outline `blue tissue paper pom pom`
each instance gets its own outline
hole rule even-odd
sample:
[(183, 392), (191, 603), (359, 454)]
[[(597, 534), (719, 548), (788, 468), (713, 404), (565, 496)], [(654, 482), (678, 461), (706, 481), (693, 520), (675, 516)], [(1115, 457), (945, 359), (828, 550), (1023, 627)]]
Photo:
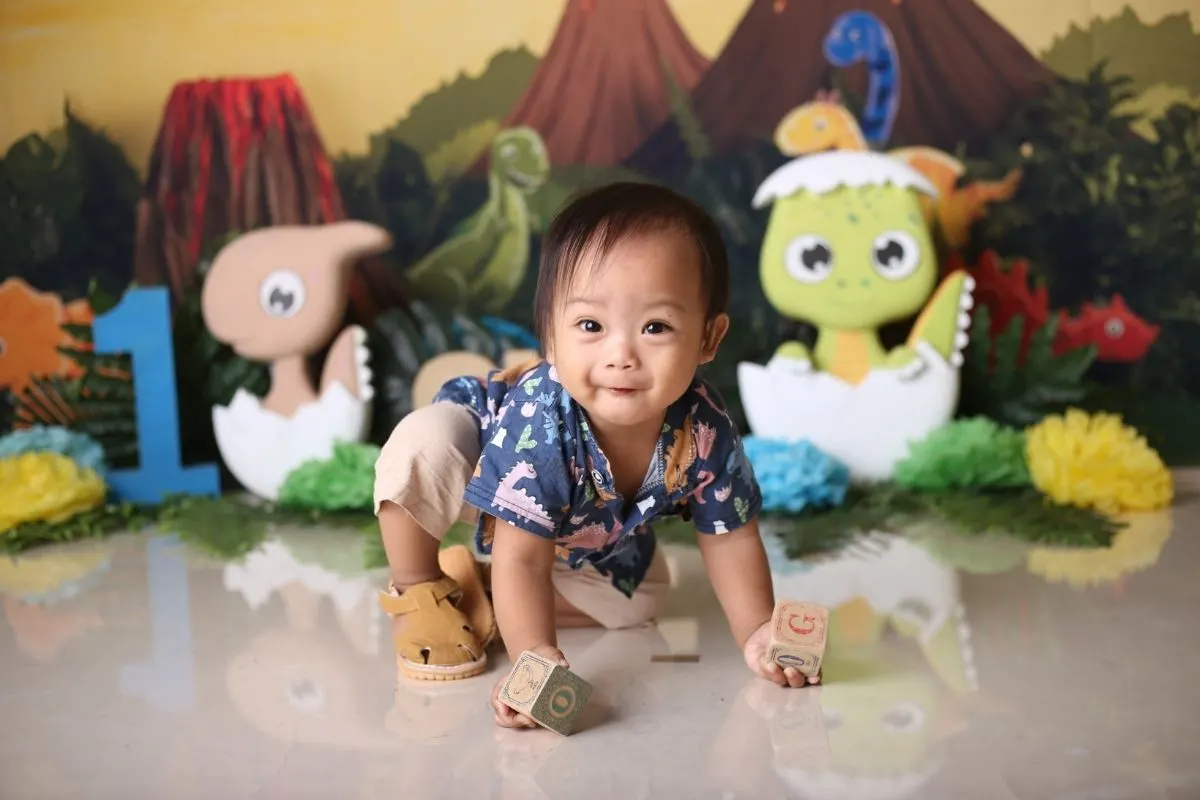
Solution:
[(805, 440), (792, 442), (748, 436), (743, 439), (744, 450), (757, 478), (763, 498), (763, 511), (797, 513), (811, 507), (824, 507), (837, 506), (843, 503), (849, 486), (850, 476), (848, 467)]
[(80, 466), (92, 469), (102, 478), (106, 477), (107, 467), (103, 450), (99, 443), (87, 435), (71, 431), (63, 427), (38, 425), (15, 431), (0, 438), (0, 458), (10, 457), (29, 452), (54, 452), (68, 457)]

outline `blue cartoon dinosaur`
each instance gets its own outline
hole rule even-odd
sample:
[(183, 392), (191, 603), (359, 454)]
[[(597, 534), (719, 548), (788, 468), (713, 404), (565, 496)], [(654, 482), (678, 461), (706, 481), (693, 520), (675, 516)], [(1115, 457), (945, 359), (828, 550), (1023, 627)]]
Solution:
[(844, 13), (837, 18), (825, 38), (823, 47), (826, 60), (835, 67), (847, 68), (861, 61), (866, 63), (868, 71), (868, 92), (860, 123), (861, 130), (868, 142), (875, 146), (882, 146), (890, 137), (900, 101), (900, 73), (899, 60), (894, 40), (890, 31), (878, 17), (867, 11), (856, 10)]

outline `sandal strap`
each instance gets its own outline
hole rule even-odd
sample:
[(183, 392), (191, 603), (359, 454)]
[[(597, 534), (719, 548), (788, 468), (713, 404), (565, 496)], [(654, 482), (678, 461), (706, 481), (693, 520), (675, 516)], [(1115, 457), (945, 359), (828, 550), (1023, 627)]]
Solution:
[(391, 593), (396, 590), (390, 586), (391, 591), (379, 593), (379, 604), (381, 609), (391, 616), (403, 615), (424, 609), (436, 608), (438, 604), (447, 599), (452, 599), (460, 593), (460, 589), (456, 581), (447, 575), (437, 580), (416, 584), (397, 594)]

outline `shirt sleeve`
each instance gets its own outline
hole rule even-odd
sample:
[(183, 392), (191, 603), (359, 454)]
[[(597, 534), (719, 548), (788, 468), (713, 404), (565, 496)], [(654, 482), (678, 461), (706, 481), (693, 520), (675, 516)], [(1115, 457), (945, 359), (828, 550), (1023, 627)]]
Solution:
[(450, 379), (442, 385), (432, 399), (430, 403), (445, 402), (453, 402), (459, 405), (471, 408), (480, 418), (486, 414), (486, 394), (484, 384), (479, 378), (472, 376), (463, 376)]
[(693, 434), (697, 444), (698, 462), (695, 473), (696, 487), (688, 497), (688, 510), (697, 532), (707, 534), (726, 533), (743, 527), (759, 515), (762, 505), (762, 495), (751, 465), (745, 454), (740, 433), (724, 409), (709, 402), (718, 403), (715, 392), (709, 390), (708, 398), (701, 401), (693, 418)]
[(485, 431), (481, 455), (474, 474), (466, 487), (464, 500), (472, 506), (529, 533), (548, 539), (557, 538), (570, 507), (571, 488), (570, 473), (561, 443), (557, 405), (547, 406), (535, 399), (518, 397), (515, 393), (498, 408), (495, 418)]

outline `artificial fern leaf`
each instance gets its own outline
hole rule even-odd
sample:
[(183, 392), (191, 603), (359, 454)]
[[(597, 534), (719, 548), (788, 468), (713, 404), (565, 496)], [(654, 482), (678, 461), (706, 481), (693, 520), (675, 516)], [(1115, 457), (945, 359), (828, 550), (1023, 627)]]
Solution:
[(1021, 349), (1024, 321), (1023, 317), (1015, 315), (1004, 330), (994, 338), (992, 345), (992, 384), (997, 392), (1003, 395), (1009, 395), (1015, 390), (1020, 381)]

